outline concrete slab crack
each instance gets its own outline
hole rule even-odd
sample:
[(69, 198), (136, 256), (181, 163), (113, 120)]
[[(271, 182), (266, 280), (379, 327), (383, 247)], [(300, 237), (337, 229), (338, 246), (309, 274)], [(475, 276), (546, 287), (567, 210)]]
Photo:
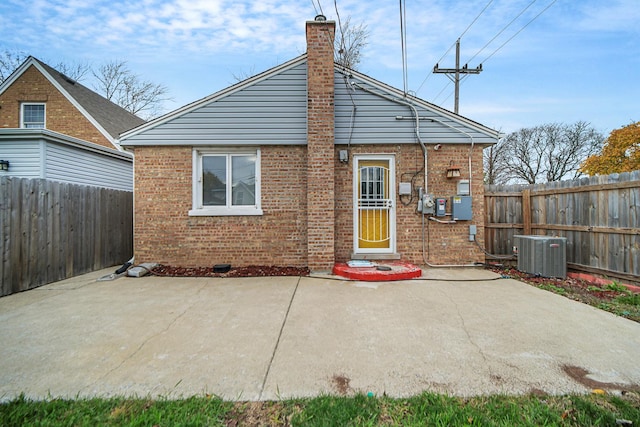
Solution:
[(259, 402), (262, 398), (265, 387), (276, 353), (277, 352), (284, 328), (286, 324), (291, 307), (302, 277), (298, 277), (298, 280), (295, 287), (290, 299), (285, 315), (283, 319), (276, 343), (273, 350), (266, 372), (261, 386), (258, 398)]
[[(119, 369), (128, 361), (138, 354), (146, 345), (148, 343), (155, 338), (166, 332), (182, 317), (195, 305), (200, 301), (199, 298), (195, 298), (195, 301), (187, 307), (170, 321), (165, 328), (148, 337), (131, 353), (116, 366), (103, 375), (97, 380), (88, 385), (83, 388), (85, 390), (94, 386), (110, 376), (113, 373)], [(203, 290), (206, 285), (206, 282), (196, 291), (196, 296)]]
[(452, 303), (456, 310), (457, 315), (462, 325), (462, 328), (472, 346), (475, 347), (478, 353), (482, 358), (486, 365), (489, 372), (490, 377), (493, 378), (494, 376), (490, 366), (489, 366), (487, 357), (480, 346), (476, 343), (469, 332), (466, 324), (465, 319), (457, 303), (450, 295), (443, 291), (440, 292)]

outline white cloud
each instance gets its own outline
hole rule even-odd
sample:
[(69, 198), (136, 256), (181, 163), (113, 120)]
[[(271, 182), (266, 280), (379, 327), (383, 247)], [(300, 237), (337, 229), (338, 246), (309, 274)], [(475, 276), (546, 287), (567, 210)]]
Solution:
[(583, 16), (577, 16), (578, 27), (584, 30), (593, 31), (601, 31), (624, 32), (638, 33), (638, 23), (640, 20), (640, 6), (637, 0), (614, 0), (605, 2), (590, 2), (583, 6), (582, 10)]

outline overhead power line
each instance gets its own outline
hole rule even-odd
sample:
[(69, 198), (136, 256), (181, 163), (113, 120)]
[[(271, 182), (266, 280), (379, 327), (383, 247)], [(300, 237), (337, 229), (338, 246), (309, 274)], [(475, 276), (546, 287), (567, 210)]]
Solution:
[[(319, 10), (321, 15), (324, 15), (323, 9), (321, 4), (320, 1), (321, 0), (311, 0), (313, 5), (317, 15), (318, 13), (318, 8)], [(316, 1), (317, 3), (317, 9), (316, 6)]]
[[(495, 0), (489, 0), (489, 1), (473, 20), (462, 33), (458, 38), (458, 40), (461, 39), (486, 10), (491, 4)], [(456, 44), (455, 41), (447, 50), (437, 62), (438, 64), (446, 57)], [(431, 75), (431, 72), (425, 78), (416, 91), (417, 94), (424, 85)]]
[(458, 38), (459, 39), (461, 39), (472, 26), (486, 10), (491, 4), (493, 1), (494, 0), (490, 0), (485, 6), (482, 10), (476, 17), (463, 32)]
[(482, 64), (473, 69), (469, 69), (467, 63), (460, 69), (460, 38), (456, 42), (456, 65), (454, 69), (446, 68), (439, 68), (439, 64), (434, 65), (433, 73), (441, 73), (446, 75), (454, 83), (455, 87), (454, 113), (458, 114), (459, 110), (459, 97), (460, 77), (461, 75), (478, 74), (482, 71)]
[(311, 0), (312, 5), (314, 9), (316, 15), (320, 14), (318, 13), (318, 9), (314, 0)]
[(403, 79), (404, 93), (406, 97), (408, 90), (408, 86), (407, 79), (408, 81), (407, 70), (407, 60), (406, 37), (406, 5), (403, 5), (403, 1), (399, 0), (400, 12), (400, 23), (401, 41), (402, 57)]
[(538, 0), (533, 0), (524, 8), (523, 8), (521, 12), (515, 17), (501, 30), (492, 38), (475, 54), (466, 62), (470, 62), (477, 56), (489, 45), (497, 38), (523, 14)]
[[(557, 0), (552, 0), (549, 4), (529, 21), (521, 28), (502, 44), (489, 55), (480, 63), (480, 67), (490, 59), (494, 55), (526, 28), (534, 21), (551, 7)], [(517, 17), (512, 20), (509, 24), (498, 33), (498, 35), (504, 31), (507, 27), (527, 10), (537, 0), (533, 0), (524, 10), (519, 13)], [(474, 55), (471, 59), (475, 58), (482, 50), (484, 50), (489, 43), (487, 43), (479, 52)], [(462, 78), (459, 85), (460, 87), (464, 82), (464, 78)], [(443, 102), (450, 98), (451, 92), (447, 97)], [(496, 35), (491, 41), (498, 37)], [(457, 88), (459, 91), (459, 87)]]
[(493, 52), (480, 63), (484, 63), (494, 55), (513, 39), (528, 26), (534, 21), (551, 7), (557, 0), (554, 0), (528, 22), (519, 30), (508, 39)]

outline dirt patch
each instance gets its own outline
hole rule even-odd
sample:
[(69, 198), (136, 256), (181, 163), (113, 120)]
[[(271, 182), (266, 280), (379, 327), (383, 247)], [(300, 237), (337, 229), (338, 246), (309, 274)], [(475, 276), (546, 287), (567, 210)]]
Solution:
[(299, 267), (257, 266), (233, 267), (228, 272), (222, 273), (215, 272), (213, 266), (209, 267), (185, 267), (160, 265), (152, 269), (151, 273), (158, 276), (171, 277), (219, 277), (223, 278), (230, 277), (255, 277), (278, 276), (308, 276), (310, 272), (308, 268), (304, 267)]
[(348, 394), (352, 390), (350, 384), (350, 379), (344, 375), (334, 375), (331, 379), (331, 385), (340, 395), (344, 396)]
[(548, 395), (545, 391), (537, 388), (531, 388), (528, 393), (528, 394), (532, 396), (543, 397)]
[(592, 389), (611, 390), (640, 391), (640, 386), (636, 385), (628, 385), (624, 384), (603, 382), (588, 378), (589, 371), (581, 367), (570, 365), (562, 365), (562, 371), (575, 381), (588, 388)]
[(292, 411), (284, 411), (283, 405), (278, 402), (272, 401), (257, 401), (253, 402), (238, 402), (234, 404), (234, 409), (232, 410), (225, 423), (225, 427), (252, 427), (277, 425), (278, 426), (287, 426), (291, 425), (291, 418), (296, 411), (294, 407)]

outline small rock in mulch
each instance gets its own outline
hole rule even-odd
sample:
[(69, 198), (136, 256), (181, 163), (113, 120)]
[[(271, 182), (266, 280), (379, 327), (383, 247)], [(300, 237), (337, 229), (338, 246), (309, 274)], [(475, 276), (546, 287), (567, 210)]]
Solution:
[(310, 272), (308, 268), (304, 267), (251, 266), (241, 267), (232, 267), (227, 273), (219, 273), (215, 272), (213, 267), (182, 267), (160, 265), (151, 270), (151, 273), (158, 276), (177, 277), (255, 277), (278, 276), (308, 276)]

